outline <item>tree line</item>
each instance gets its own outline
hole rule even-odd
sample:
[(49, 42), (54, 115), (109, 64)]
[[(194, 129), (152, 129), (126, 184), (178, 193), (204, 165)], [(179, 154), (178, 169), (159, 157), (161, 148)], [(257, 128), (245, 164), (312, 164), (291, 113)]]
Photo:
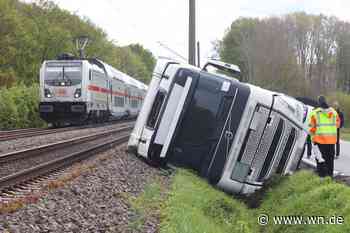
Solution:
[(147, 83), (150, 79), (155, 63), (155, 59), (150, 51), (144, 49), (141, 45), (137, 44), (122, 47), (117, 45), (115, 41), (109, 40), (106, 33), (100, 28), (92, 23), (89, 19), (80, 17), (65, 10), (59, 8), (55, 3), (45, 0), (39, 0), (31, 4), (21, 2), (18, 0), (0, 0), (0, 87), (10, 87), (22, 84), (28, 86), (38, 82), (39, 71), (42, 61), (50, 59), (55, 59), (59, 53), (76, 51), (74, 39), (81, 35), (86, 35), (90, 38), (90, 42), (86, 49), (86, 54), (91, 57), (96, 57), (108, 63), (135, 78)]
[(135, 78), (146, 83), (150, 81), (155, 61), (152, 53), (138, 44), (134, 44), (127, 46), (118, 46), (117, 42), (108, 39), (106, 32), (92, 23), (89, 19), (80, 17), (60, 8), (51, 1), (39, 0), (32, 4), (24, 3), (18, 0), (0, 0), (0, 129), (35, 127), (42, 127), (46, 124), (40, 119), (38, 111), (39, 95), (39, 71), (43, 60), (56, 59), (58, 55), (64, 52), (74, 53), (76, 50), (74, 40), (77, 36), (85, 35), (91, 38), (85, 52), (88, 57), (96, 57)]
[(340, 91), (346, 94), (350, 94), (350, 24), (335, 17), (322, 15), (313, 15), (302, 12), (297, 12), (278, 17), (270, 17), (262, 19), (256, 18), (239, 18), (233, 22), (221, 41), (216, 44), (216, 48), (222, 60), (239, 65), (242, 71), (242, 77), (244, 81), (259, 85), (266, 88), (287, 93), (294, 96), (316, 96), (322, 94), (330, 94), (336, 91)]

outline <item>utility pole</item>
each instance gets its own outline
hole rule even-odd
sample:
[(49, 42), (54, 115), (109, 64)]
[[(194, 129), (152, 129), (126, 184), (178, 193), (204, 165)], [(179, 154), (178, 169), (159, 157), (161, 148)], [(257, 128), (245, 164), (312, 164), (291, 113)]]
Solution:
[(196, 66), (196, 13), (195, 0), (189, 0), (189, 46), (189, 54), (188, 56), (189, 64)]
[(200, 43), (198, 40), (197, 45), (197, 65), (200, 69)]

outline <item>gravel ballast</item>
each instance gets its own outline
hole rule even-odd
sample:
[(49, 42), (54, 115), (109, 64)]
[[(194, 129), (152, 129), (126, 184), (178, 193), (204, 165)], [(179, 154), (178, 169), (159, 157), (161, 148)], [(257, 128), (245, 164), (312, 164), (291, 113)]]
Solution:
[(0, 141), (0, 154), (3, 154), (15, 151), (29, 148), (46, 144), (53, 143), (60, 141), (91, 134), (105, 131), (121, 127), (122, 126), (132, 125), (132, 123), (127, 123), (123, 122), (125, 123), (117, 124), (118, 123), (108, 125), (88, 128), (82, 129), (78, 129), (56, 133), (25, 138), (21, 138), (7, 141)]
[(0, 178), (14, 173), (23, 171), (23, 170), (31, 168), (47, 162), (50, 162), (54, 160), (68, 155), (74, 152), (77, 152), (96, 145), (104, 143), (106, 141), (111, 140), (119, 136), (127, 134), (124, 132), (119, 132), (114, 134), (103, 136), (105, 137), (100, 137), (96, 139), (83, 142), (63, 147), (47, 152), (39, 153), (35, 155), (31, 156), (26, 156), (25, 158), (11, 161), (6, 163), (0, 163)]
[[(134, 156), (125, 152), (126, 144), (103, 153), (96, 158), (92, 159), (88, 162), (93, 167), (90, 171), (84, 172), (81, 175), (64, 186), (45, 193), (37, 203), (28, 205), (14, 213), (0, 215), (0, 232), (22, 233), (45, 232), (134, 232), (129, 226), (134, 214), (130, 204), (129, 198), (140, 195), (145, 187), (156, 180), (161, 180), (164, 184), (168, 183), (169, 178), (163, 175), (161, 171), (148, 165)], [(158, 219), (151, 217), (147, 219), (141, 232), (157, 232)]]

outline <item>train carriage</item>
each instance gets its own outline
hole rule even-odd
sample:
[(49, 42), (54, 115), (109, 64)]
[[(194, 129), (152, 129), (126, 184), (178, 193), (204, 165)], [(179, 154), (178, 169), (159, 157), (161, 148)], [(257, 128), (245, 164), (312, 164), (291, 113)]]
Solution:
[(214, 61), (207, 64), (223, 70), (217, 74), (186, 65), (167, 60), (160, 60), (157, 64), (142, 108), (128, 143), (129, 149), (154, 163), (162, 165), (168, 162), (195, 170), (213, 184), (229, 192), (236, 193), (250, 193), (262, 186), (265, 180), (273, 174), (285, 174), (293, 172), (297, 167), (303, 153), (307, 133), (305, 129), (305, 107), (301, 102), (280, 93), (273, 92), (248, 84), (243, 83), (222, 74), (228, 71), (237, 77), (240, 72), (237, 66)]
[(147, 86), (107, 64), (97, 59), (80, 59), (65, 55), (56, 60), (45, 61), (42, 66), (40, 72), (40, 92), (41, 100), (39, 108), (41, 118), (55, 126), (59, 126), (67, 124), (80, 124), (90, 122), (97, 122), (106, 121), (112, 118), (117, 119), (136, 116), (140, 110)]

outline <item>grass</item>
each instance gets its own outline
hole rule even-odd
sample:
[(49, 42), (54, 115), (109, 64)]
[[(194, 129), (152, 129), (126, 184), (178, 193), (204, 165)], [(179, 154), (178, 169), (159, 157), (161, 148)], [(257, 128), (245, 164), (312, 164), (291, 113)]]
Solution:
[(177, 232), (186, 233), (207, 233), (240, 232), (256, 232), (257, 227), (255, 225), (251, 214), (243, 203), (236, 200), (220, 191), (215, 190), (203, 180), (190, 172), (183, 170), (179, 170), (174, 178), (169, 196), (162, 211), (161, 233), (173, 233)]
[(159, 219), (161, 205), (160, 204), (164, 198), (164, 195), (166, 187), (162, 183), (162, 182), (158, 180), (151, 183), (146, 186), (144, 190), (140, 195), (136, 197), (130, 196), (128, 198), (129, 203), (131, 204), (131, 208), (134, 215), (132, 217), (128, 227), (131, 232), (136, 232), (134, 231), (140, 232), (145, 224), (148, 218), (154, 218)]
[(341, 129), (340, 133), (340, 137), (341, 139), (346, 141), (350, 141), (350, 128), (345, 128)]
[(341, 232), (350, 232), (350, 188), (346, 185), (335, 182), (329, 178), (321, 180), (319, 177), (310, 172), (305, 171), (301, 171), (292, 176), (286, 178), (276, 187), (268, 191), (262, 205), (254, 211), (256, 216), (262, 213), (267, 213), (271, 216), (299, 215), (306, 216), (325, 216), (330, 217), (334, 215), (341, 216), (345, 219), (345, 223), (342, 225), (278, 225), (270, 224), (265, 228), (269, 230), (260, 229), (260, 232), (328, 232), (332, 233)]
[[(206, 182), (189, 171), (183, 170), (179, 170), (175, 176), (167, 199), (161, 209), (161, 219), (160, 232), (163, 233), (201, 233), (205, 232), (210, 233), (215, 233), (228, 232), (233, 233), (238, 232), (242, 233), (251, 232), (286, 232), (284, 233), (315, 232), (350, 232), (350, 188), (343, 184), (337, 183), (328, 178), (322, 180), (311, 172), (303, 171), (299, 172), (292, 176), (284, 177), (273, 183), (271, 187), (266, 189), (260, 205), (256, 208), (250, 208), (241, 200), (228, 195), (210, 186)], [(325, 216), (330, 217), (334, 215), (344, 217), (344, 224), (340, 225), (323, 225), (319, 224), (305, 225), (275, 225), (272, 220), (273, 216), (291, 216), (291, 215), (314, 216)], [(260, 214), (267, 214), (270, 218), (269, 224), (262, 226), (259, 225), (257, 219)]]

